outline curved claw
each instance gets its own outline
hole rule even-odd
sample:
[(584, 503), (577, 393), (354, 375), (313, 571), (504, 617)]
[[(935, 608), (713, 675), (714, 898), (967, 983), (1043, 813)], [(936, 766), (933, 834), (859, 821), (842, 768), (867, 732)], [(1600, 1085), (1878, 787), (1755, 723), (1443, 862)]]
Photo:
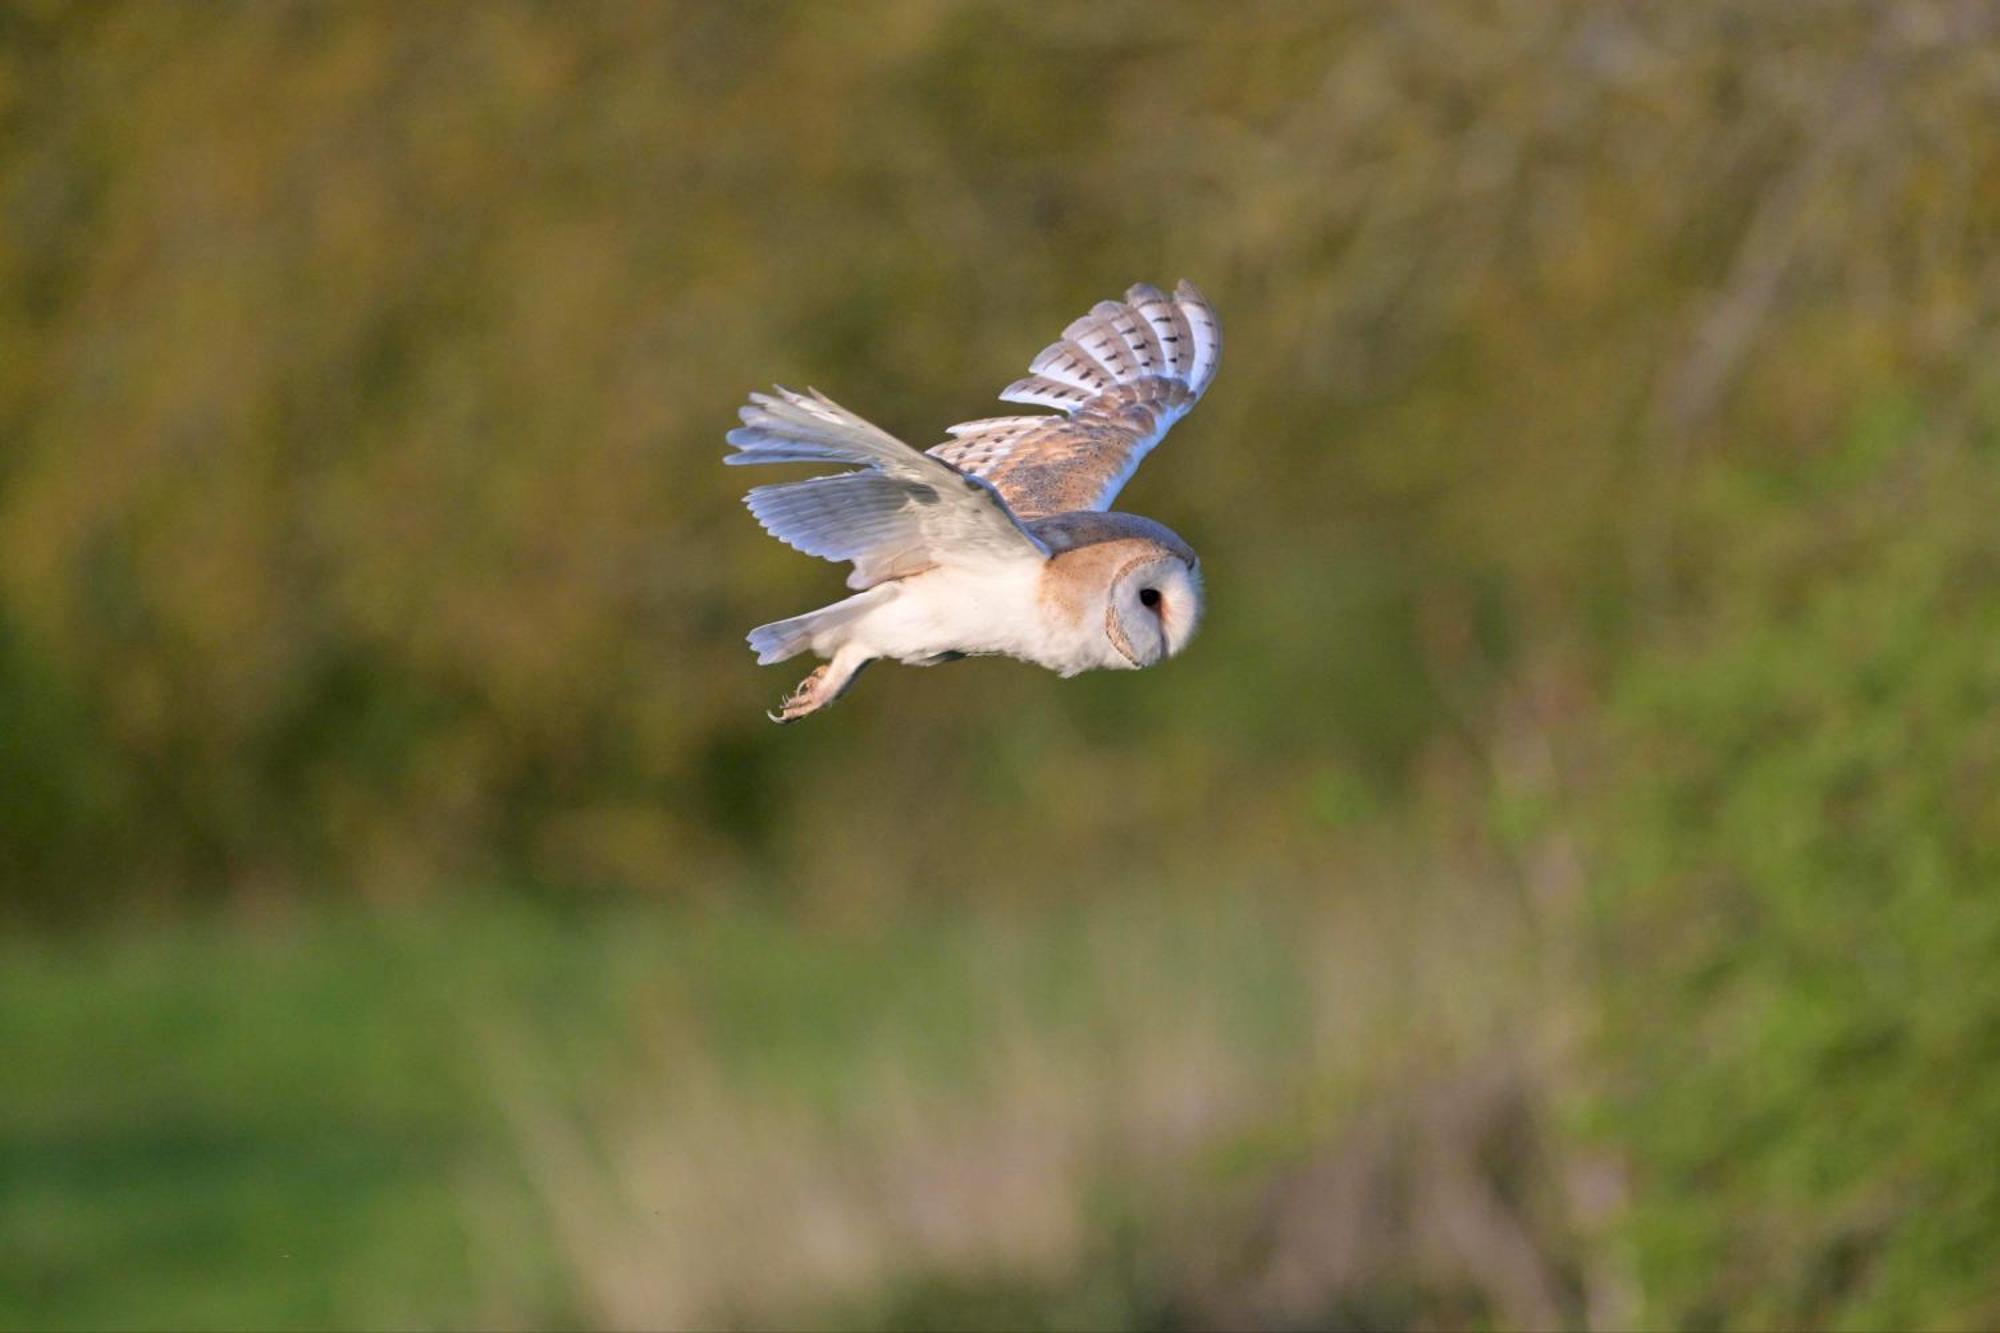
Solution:
[(837, 692), (823, 689), (828, 677), (830, 664), (823, 663), (806, 676), (781, 702), (779, 712), (767, 712), (767, 716), (775, 723), (783, 724), (797, 721), (830, 702)]
[(782, 701), (778, 713), (766, 713), (773, 721), (781, 724), (793, 722), (830, 705), (842, 696), (870, 660), (863, 652), (850, 647), (841, 649), (832, 660), (817, 667)]

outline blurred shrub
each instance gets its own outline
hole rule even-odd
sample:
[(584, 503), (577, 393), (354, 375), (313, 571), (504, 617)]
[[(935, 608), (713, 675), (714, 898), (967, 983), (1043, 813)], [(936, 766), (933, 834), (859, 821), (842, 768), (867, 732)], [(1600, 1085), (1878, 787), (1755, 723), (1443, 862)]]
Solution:
[[(2000, 973), (2000, 780), (2000, 528), (2000, 453), (1990, 426), (1977, 440), (1917, 428), (1903, 409), (1868, 419), (1822, 467), (1771, 467), (1714, 490), (1705, 506), (1737, 554), (1704, 588), (1683, 632), (1635, 667), (1614, 705), (1621, 765), (1602, 805), (1607, 1008), (1604, 1053), (1613, 1077), (1608, 1128), (1629, 1151), (1634, 1172), (1631, 1229), (1655, 1325), (1674, 1327), (1990, 1327), (2000, 1315), (1991, 1257), (2000, 1243), (2000, 1182), (1982, 1166), (2000, 1135)], [(1823, 503), (1801, 503), (1838, 475)]]
[[(393, 900), (473, 877), (687, 895), (724, 882), (860, 905), (897, 893), (1075, 892), (1113, 875), (1262, 877), (1322, 863), (1365, 811), (1393, 811), (1520, 654), (1557, 644), (1601, 665), (1683, 581), (1729, 558), (1681, 527), (1688, 485), (1743, 447), (1808, 450), (1884, 383), (1918, 395), (1963, 377), (1969, 335), (1990, 314), (2000, 137), (1978, 14), (1948, 7), (1356, 10), (1247, 6), (1219, 29), (1198, 11), (1034, 13), (970, 1), (879, 4), (866, 17), (822, 6), (368, 8), (10, 7), (0, 23), (0, 655), (16, 731), (0, 811), (5, 909), (42, 916), (214, 899), (285, 899), (339, 885)], [(759, 535), (714, 459), (742, 393), (771, 379), (815, 383), (921, 444), (970, 415), (1075, 311), (1137, 277), (1206, 283), (1230, 325), (1219, 388), (1129, 494), (1205, 551), (1215, 606), (1200, 651), (1147, 678), (1063, 682), (1001, 662), (873, 678), (834, 717), (780, 737), (760, 716), (785, 679), (750, 667), (739, 633), (836, 594), (837, 576)], [(1441, 609), (1465, 624), (1491, 669), (1461, 674), (1421, 632)]]

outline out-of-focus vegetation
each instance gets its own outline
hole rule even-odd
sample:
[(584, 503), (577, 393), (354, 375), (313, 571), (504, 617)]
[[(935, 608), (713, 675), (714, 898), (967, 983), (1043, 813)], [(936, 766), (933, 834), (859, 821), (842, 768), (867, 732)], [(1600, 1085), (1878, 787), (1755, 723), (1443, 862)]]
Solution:
[[(11, 1324), (679, 1324), (1987, 1327), (2000, 1320), (2000, 972), (2000, 25), (1983, 5), (1038, 8), (915, 0), (862, 6), (11, 6), (0, 11), (0, 1010), (0, 1322)], [(752, 667), (741, 632), (835, 596), (839, 576), (759, 534), (716, 461), (735, 405), (764, 382), (812, 383), (919, 445), (975, 415), (1068, 318), (1131, 281), (1202, 283), (1227, 325), (1218, 384), (1125, 494), (1203, 552), (1212, 613), (1192, 651), (1156, 673), (1065, 681), (1002, 661), (872, 673), (834, 713), (780, 733), (761, 712), (792, 676)]]
[[(1376, 1197), (1480, 1188), (1459, 1128), (1520, 1113), (1520, 928), (1483, 895), (1444, 885), (1422, 912), (1389, 911), (1378, 896), (1327, 904), (1224, 903), (1207, 896), (1104, 900), (1050, 912), (919, 913), (881, 930), (823, 932), (762, 912), (601, 913), (566, 922), (516, 906), (471, 907), (373, 926), (346, 917), (279, 938), (230, 938), (172, 927), (145, 939), (70, 941), (56, 958), (17, 945), (0, 956), (0, 1038), (41, 1076), (0, 1105), (0, 1321), (8, 1325), (788, 1326), (796, 1322), (1109, 1326), (1408, 1316), (1417, 1291), (1478, 1311), (1482, 1234), (1460, 1237), (1421, 1211), (1402, 1222), (1357, 1211), (1355, 1192), (1289, 1184), (1290, 1168), (1348, 1174)], [(1344, 1254), (1300, 1243), (1314, 1230), (1348, 1235)], [(1329, 1144), (1319, 1126), (1352, 1111), (1356, 1126)], [(1412, 1108), (1438, 1123), (1399, 1124)]]
[(1617, 774), (1593, 809), (1609, 931), (1602, 942), (1618, 1095), (1611, 1130), (1635, 1160), (1643, 1190), (1637, 1233), (1653, 1298), (1694, 1324), (1980, 1327), (1995, 1321), (2000, 1175), (1977, 1166), (2000, 1119), (2000, 1084), (1986, 1072), (2000, 1053), (2000, 703), (2000, 478), (1990, 426), (1976, 445), (1918, 425), (1903, 406), (1858, 421), (1829, 445), (1824, 476), (1780, 464), (1717, 484), (1718, 529), (1755, 557), (1719, 571), (1685, 643), (1648, 655), (1622, 679), (1610, 713)]

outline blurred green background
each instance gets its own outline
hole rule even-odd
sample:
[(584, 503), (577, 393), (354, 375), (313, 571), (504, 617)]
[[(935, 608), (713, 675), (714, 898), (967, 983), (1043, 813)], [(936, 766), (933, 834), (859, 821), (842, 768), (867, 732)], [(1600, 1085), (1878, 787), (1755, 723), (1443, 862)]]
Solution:
[[(2000, 20), (1987, 5), (1015, 6), (978, 0), (786, 5), (64, 5), (0, 7), (0, 1327), (1994, 1327), (2000, 1311)], [(840, 574), (762, 536), (717, 461), (747, 390), (810, 383), (921, 447), (973, 416), (1092, 300), (1186, 276), (1206, 288), (1227, 329), (1220, 379), (1122, 499), (1201, 550), (1212, 609), (1193, 650), (1158, 672), (1062, 680), (1003, 660), (871, 673), (836, 711), (781, 733), (762, 714), (797, 672), (754, 667), (742, 632), (837, 596)]]

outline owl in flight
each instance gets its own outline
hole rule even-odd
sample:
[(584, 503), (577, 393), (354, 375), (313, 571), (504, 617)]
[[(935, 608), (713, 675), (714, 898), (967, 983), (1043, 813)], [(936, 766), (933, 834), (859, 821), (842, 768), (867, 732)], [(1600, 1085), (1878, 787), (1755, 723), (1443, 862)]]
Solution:
[(763, 666), (809, 651), (825, 660), (785, 698), (773, 721), (793, 722), (835, 702), (864, 667), (880, 657), (925, 666), (977, 654), (1004, 654), (1071, 676), (1095, 668), (1140, 669), (1183, 650), (1200, 620), (1204, 604), (1198, 558), (1181, 538), (1154, 520), (1108, 509), (1141, 460), (1198, 400), (1214, 375), (1220, 351), (1219, 324), (1206, 298), (1184, 280), (1171, 296), (1143, 283), (1072, 323), (1000, 397), (1062, 412), (978, 419), (948, 428), (951, 439), (922, 453), (816, 392), (753, 394), (729, 440), (728, 464), (819, 463), (856, 469), (751, 489), (745, 503), (769, 534), (806, 554), (853, 564), (845, 600), (752, 630), (747, 640)]

